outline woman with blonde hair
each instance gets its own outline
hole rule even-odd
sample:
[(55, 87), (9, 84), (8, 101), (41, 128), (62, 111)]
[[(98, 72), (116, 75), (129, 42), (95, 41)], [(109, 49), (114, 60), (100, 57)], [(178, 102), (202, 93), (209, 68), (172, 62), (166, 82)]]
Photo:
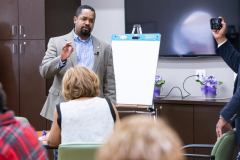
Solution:
[(165, 123), (162, 119), (158, 118), (155, 124), (153, 120), (146, 116), (140, 115), (136, 116), (130, 116), (121, 120), (121, 124), (115, 127), (113, 134), (109, 138), (105, 145), (101, 147), (98, 151), (96, 158), (98, 160), (184, 160), (183, 154), (183, 150), (179, 149), (182, 147), (182, 143), (180, 139), (174, 130)]
[(107, 98), (102, 98), (98, 97), (100, 92), (99, 91), (99, 78), (93, 71), (86, 67), (77, 65), (75, 67), (68, 69), (63, 78), (62, 85), (62, 94), (68, 102), (63, 102), (57, 105), (54, 112), (53, 123), (51, 128), (50, 133), (47, 138), (48, 145), (52, 147), (57, 147), (60, 143), (81, 142), (104, 142), (108, 137), (113, 130), (114, 125), (120, 121), (118, 113), (113, 103)]

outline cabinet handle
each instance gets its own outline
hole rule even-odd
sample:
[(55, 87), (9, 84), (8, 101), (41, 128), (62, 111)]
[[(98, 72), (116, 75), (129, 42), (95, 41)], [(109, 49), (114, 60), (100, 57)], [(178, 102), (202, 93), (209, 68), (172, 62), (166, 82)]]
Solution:
[(20, 53), (24, 53), (25, 51), (25, 46), (22, 44), (20, 44)]
[(16, 49), (17, 45), (13, 44), (12, 46), (12, 50), (13, 54), (14, 54), (18, 53), (15, 51), (17, 51), (17, 47)]
[(17, 26), (15, 25), (13, 25), (12, 28), (12, 35), (16, 35), (17, 33), (16, 34), (17, 30)]
[(23, 35), (23, 28), (24, 30), (23, 26), (20, 25), (19, 27), (20, 35)]

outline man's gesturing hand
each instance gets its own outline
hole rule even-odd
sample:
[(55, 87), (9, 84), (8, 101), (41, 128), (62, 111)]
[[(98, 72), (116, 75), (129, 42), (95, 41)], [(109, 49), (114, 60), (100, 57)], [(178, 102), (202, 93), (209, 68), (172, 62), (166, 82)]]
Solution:
[(230, 130), (231, 132), (235, 132), (232, 128), (231, 124), (230, 124), (222, 118), (220, 118), (216, 126), (216, 129), (217, 139), (222, 138), (222, 128), (226, 128)]
[[(73, 42), (69, 41), (71, 42), (68, 42), (64, 45), (62, 49), (61, 60), (62, 62), (66, 60), (72, 53), (74, 50), (73, 46), (70, 44)], [(69, 47), (71, 47), (70, 51), (69, 48)]]

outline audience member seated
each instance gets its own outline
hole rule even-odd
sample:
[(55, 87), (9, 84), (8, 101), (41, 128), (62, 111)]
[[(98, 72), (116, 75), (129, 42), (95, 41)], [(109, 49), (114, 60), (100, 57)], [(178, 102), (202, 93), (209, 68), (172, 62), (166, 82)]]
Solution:
[(7, 111), (7, 109), (5, 106), (5, 94), (2, 88), (2, 86), (0, 83), (0, 160), (44, 160), (48, 159), (45, 147), (42, 146), (40, 141), (38, 139), (38, 135), (37, 137), (36, 132), (33, 127), (30, 126), (30, 124), (22, 120), (16, 120), (14, 117), (14, 112), (12, 111)]
[(118, 113), (113, 103), (108, 99), (98, 97), (100, 92), (99, 87), (99, 79), (97, 75), (91, 70), (87, 67), (78, 65), (73, 68), (68, 69), (63, 78), (62, 85), (62, 94), (68, 102), (64, 102), (57, 105), (55, 111), (54, 110), (53, 123), (50, 132), (47, 136), (48, 145), (53, 147), (57, 147), (61, 144), (73, 142), (104, 142), (112, 132), (115, 124), (120, 122)]
[(161, 119), (157, 119), (155, 124), (153, 120), (146, 116), (142, 115), (138, 115), (136, 116), (131, 116), (127, 117), (122, 120), (120, 125), (116, 126), (113, 134), (109, 138), (105, 144), (98, 150), (96, 158), (98, 160), (159, 160), (182, 160), (185, 158), (182, 156), (183, 152), (180, 148), (182, 147), (182, 143), (178, 135)]

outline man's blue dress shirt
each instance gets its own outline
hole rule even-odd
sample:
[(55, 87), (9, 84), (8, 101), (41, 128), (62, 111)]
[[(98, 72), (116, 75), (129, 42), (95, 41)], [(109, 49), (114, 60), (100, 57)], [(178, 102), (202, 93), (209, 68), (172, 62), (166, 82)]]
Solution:
[[(75, 33), (73, 28), (73, 32), (75, 47), (75, 49), (77, 56), (78, 65), (82, 65), (87, 67), (91, 69), (91, 70), (93, 69), (94, 57), (94, 50), (91, 35), (90, 36), (88, 39), (84, 41), (79, 37), (78, 37)], [(59, 59), (59, 66), (60, 68), (66, 65), (67, 61), (67, 59), (65, 62), (61, 62), (61, 59)]]

